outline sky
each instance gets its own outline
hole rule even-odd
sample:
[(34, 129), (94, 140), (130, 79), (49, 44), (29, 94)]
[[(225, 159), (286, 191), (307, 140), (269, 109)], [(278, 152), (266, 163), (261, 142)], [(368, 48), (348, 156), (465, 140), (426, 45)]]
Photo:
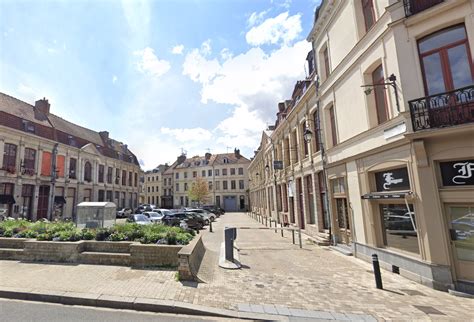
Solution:
[(312, 26), (314, 11), (320, 0), (183, 0), (85, 1), (79, 0), (47, 1), (0, 0), (0, 91), (33, 105), (36, 100), (45, 97), (51, 102), (51, 112), (74, 123), (99, 131), (107, 130), (112, 138), (125, 143), (138, 158), (144, 171), (165, 163), (172, 163), (183, 150), (190, 157), (207, 153), (226, 153), (238, 148), (243, 155), (250, 158), (259, 145), (262, 131), (275, 121), (278, 102), (290, 98), (295, 83), (306, 76), (305, 58), (312, 45), (305, 40)]

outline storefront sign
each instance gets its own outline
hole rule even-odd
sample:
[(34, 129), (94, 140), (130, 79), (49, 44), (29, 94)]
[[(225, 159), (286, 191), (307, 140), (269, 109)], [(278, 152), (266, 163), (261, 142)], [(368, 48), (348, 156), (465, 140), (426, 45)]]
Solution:
[(391, 191), (410, 190), (410, 185), (407, 168), (405, 167), (403, 168), (393, 169), (375, 173), (376, 185), (377, 191), (381, 192), (382, 191)]
[(377, 193), (369, 193), (364, 195), (360, 198), (365, 199), (373, 199), (371, 200), (378, 199), (402, 199), (407, 195), (404, 193), (399, 194), (395, 194), (383, 193), (385, 194)]
[(440, 162), (440, 166), (443, 184), (445, 186), (459, 186), (474, 185), (474, 160), (461, 160), (463, 161)]

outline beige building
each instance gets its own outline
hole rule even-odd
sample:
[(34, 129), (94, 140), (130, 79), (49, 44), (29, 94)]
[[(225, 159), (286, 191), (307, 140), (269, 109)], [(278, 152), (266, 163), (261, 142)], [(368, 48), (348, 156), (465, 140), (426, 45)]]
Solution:
[[(474, 289), (474, 108), (474, 74), (472, 47), (474, 40), (474, 1), (465, 0), (427, 1), (400, 0), (360, 1), (324, 0), (316, 12), (314, 25), (308, 38), (314, 47), (307, 59), (317, 76), (308, 78), (303, 86), (297, 85), (290, 101), (280, 104), (277, 122), (273, 132), (262, 138), (262, 143), (250, 167), (252, 205), (254, 210), (305, 229), (319, 240), (330, 239), (365, 260), (377, 253), (383, 267), (419, 282), (441, 290), (451, 288), (472, 293)], [(283, 161), (283, 170), (273, 170), (272, 161)], [(311, 141), (307, 143), (303, 137), (306, 129), (313, 133)]]
[(144, 173), (143, 194), (142, 192), (143, 198), (142, 203), (145, 203), (159, 207), (161, 207), (161, 200), (164, 193), (163, 180), (163, 173), (170, 167), (166, 164), (160, 165), (154, 169)]
[(0, 208), (10, 216), (27, 218), (33, 220), (44, 218), (74, 218), (77, 203), (84, 201), (112, 201), (119, 207), (136, 207), (138, 199), (138, 180), (140, 169), (137, 159), (127, 146), (110, 138), (108, 131), (96, 132), (72, 123), (50, 113), (50, 105), (46, 99), (38, 100), (34, 106), (4, 94), (0, 93), (0, 173)]

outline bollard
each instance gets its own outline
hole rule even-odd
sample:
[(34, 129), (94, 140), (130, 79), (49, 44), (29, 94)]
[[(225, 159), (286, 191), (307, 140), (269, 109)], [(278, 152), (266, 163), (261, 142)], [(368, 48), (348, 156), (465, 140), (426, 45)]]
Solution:
[(275, 225), (275, 233), (277, 233), (277, 221), (274, 221)]
[(233, 252), (234, 246), (234, 241), (237, 237), (237, 233), (236, 228), (227, 228), (227, 226), (224, 230), (225, 250), (225, 259), (229, 261), (234, 262)]
[(209, 220), (209, 231), (212, 232), (213, 232), (212, 227), (212, 222), (213, 221)]
[(379, 263), (377, 254), (373, 254), (372, 257), (373, 267), (376, 285), (377, 289), (383, 289), (382, 280)]
[(299, 245), (301, 249), (302, 247), (302, 241), (301, 228), (298, 229), (299, 241)]
[(292, 243), (295, 244), (295, 233), (294, 229), (290, 230), (292, 231)]
[(281, 223), (281, 229), (282, 227), (281, 232), (281, 237), (284, 237), (283, 228), (283, 223)]

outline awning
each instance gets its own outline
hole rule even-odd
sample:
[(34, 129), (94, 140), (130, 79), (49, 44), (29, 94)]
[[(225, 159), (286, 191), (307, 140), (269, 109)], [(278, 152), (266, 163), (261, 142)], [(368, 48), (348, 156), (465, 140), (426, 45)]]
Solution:
[(59, 204), (64, 204), (66, 203), (66, 199), (62, 196), (55, 196), (54, 201), (54, 203)]
[(406, 197), (405, 196), (409, 195), (409, 192), (390, 193), (372, 192), (374, 193), (369, 193), (361, 196), (362, 199), (378, 200), (389, 199), (403, 199)]
[(0, 204), (14, 204), (16, 203), (14, 198), (13, 195), (0, 195)]

